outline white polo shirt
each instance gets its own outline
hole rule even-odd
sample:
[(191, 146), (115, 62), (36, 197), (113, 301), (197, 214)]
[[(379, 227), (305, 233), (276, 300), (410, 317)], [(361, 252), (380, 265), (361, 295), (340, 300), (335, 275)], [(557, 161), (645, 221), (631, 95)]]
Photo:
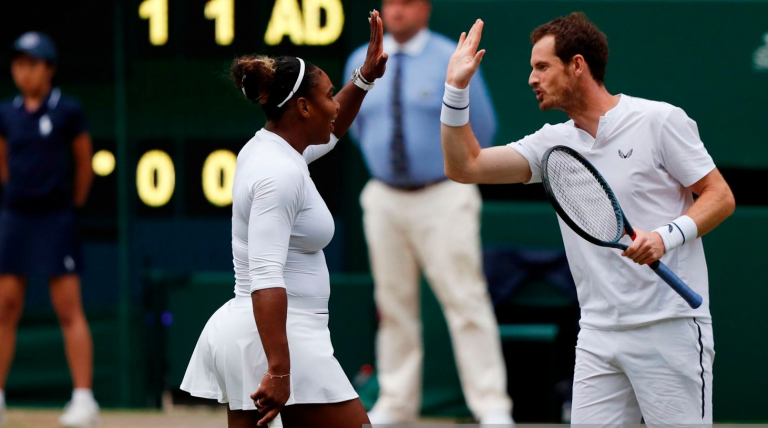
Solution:
[[(686, 213), (693, 203), (692, 192), (687, 189), (714, 169), (715, 165), (700, 139), (696, 123), (687, 116), (683, 110), (668, 104), (622, 95), (619, 103), (600, 118), (596, 138), (575, 126), (573, 121), (545, 126), (537, 132), (509, 145), (527, 159), (532, 171), (530, 183), (541, 182), (541, 159), (547, 149), (556, 145), (569, 146), (585, 156), (604, 177), (612, 189), (633, 228), (650, 231), (669, 222)], [(661, 260), (696, 292), (703, 296), (704, 302), (698, 309), (693, 309), (647, 266), (641, 266), (620, 255), (620, 250), (593, 245), (579, 236), (558, 218), (571, 271), (576, 284), (581, 310), (581, 324), (582, 328), (611, 329), (631, 328), (670, 318), (693, 317), (710, 323), (707, 268), (701, 238), (666, 253)], [(626, 235), (621, 241), (629, 245), (631, 241)]]

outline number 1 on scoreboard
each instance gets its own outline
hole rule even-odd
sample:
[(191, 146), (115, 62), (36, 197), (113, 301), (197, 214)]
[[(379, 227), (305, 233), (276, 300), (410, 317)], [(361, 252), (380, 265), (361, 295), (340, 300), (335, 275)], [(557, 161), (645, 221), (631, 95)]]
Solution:
[(168, 0), (144, 0), (139, 7), (139, 14), (140, 18), (149, 20), (149, 39), (151, 44), (155, 46), (166, 45), (168, 38)]
[(204, 11), (205, 17), (211, 20), (215, 20), (215, 39), (217, 44), (223, 46), (230, 45), (234, 38), (234, 0), (211, 0), (206, 3)]

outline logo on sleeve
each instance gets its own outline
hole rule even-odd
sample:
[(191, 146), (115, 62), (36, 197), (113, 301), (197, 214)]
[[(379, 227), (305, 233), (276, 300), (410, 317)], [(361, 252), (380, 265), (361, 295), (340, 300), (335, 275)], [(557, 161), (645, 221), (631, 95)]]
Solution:
[(53, 128), (53, 126), (52, 122), (47, 114), (41, 117), (39, 121), (39, 129), (40, 133), (43, 137), (47, 137), (51, 132)]
[(623, 150), (619, 149), (618, 152), (619, 156), (624, 159), (625, 159), (629, 158), (632, 154), (633, 153), (633, 149), (630, 149), (626, 154), (621, 151)]
[(70, 272), (74, 270), (76, 266), (75, 267), (75, 262), (71, 255), (67, 255), (63, 260), (65, 268)]

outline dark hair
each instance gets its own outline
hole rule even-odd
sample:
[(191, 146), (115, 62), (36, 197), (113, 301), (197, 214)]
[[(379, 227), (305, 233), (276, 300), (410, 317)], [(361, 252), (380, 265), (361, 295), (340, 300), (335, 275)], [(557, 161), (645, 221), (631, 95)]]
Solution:
[(533, 45), (546, 36), (553, 35), (555, 39), (555, 53), (565, 64), (569, 63), (577, 53), (582, 55), (589, 67), (591, 74), (595, 81), (601, 84), (604, 83), (609, 51), (606, 35), (591, 22), (584, 13), (574, 12), (565, 17), (560, 17), (538, 27), (531, 34), (531, 41)]
[[(278, 106), (291, 92), (299, 76), (300, 64), (297, 58), (285, 56), (272, 58), (267, 56), (247, 55), (234, 59), (230, 68), (231, 76), (235, 84), (249, 101), (260, 104), (268, 120), (278, 120), (286, 110), (289, 103)], [(307, 97), (311, 90), (316, 86), (319, 68), (311, 63), (305, 62), (305, 73), (299, 88), (292, 98)]]

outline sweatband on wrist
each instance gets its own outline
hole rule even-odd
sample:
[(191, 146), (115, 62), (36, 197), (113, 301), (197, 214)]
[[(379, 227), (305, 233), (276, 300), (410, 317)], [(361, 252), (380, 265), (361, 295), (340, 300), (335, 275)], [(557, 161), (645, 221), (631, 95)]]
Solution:
[(659, 234), (663, 240), (666, 252), (668, 252), (683, 245), (694, 241), (698, 236), (698, 229), (696, 224), (691, 217), (684, 215), (667, 224), (652, 231)]
[(458, 89), (445, 82), (445, 89), (440, 119), (443, 124), (450, 126), (457, 127), (465, 125), (469, 122), (469, 86), (464, 89)]

